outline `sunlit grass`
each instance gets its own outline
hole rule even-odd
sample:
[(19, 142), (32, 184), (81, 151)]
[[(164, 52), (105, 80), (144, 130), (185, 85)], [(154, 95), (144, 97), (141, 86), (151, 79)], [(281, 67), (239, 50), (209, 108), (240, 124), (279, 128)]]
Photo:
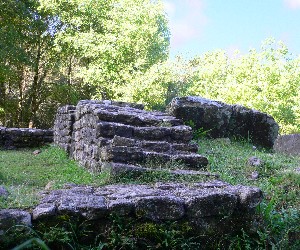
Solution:
[(74, 161), (69, 159), (64, 151), (54, 146), (50, 146), (41, 148), (41, 153), (36, 155), (33, 154), (33, 149), (12, 150), (6, 151), (0, 151), (0, 185), (4, 185), (9, 191), (8, 199), (0, 201), (0, 207), (29, 207), (35, 205), (38, 201), (38, 194), (45, 189), (46, 185), (48, 189), (55, 189), (63, 187), (63, 185), (67, 183), (80, 184), (97, 185), (97, 186), (105, 184), (109, 178), (106, 173), (96, 174), (88, 172), (87, 170), (81, 167)]
[[(275, 199), (277, 207), (288, 207), (293, 206), (296, 208), (300, 208), (300, 175), (295, 169), (299, 167), (300, 158), (272, 152), (273, 151), (259, 150), (250, 143), (246, 142), (234, 141), (232, 140), (228, 145), (228, 141), (213, 140), (207, 139), (201, 139), (199, 142), (200, 148), (199, 153), (207, 156), (209, 160), (209, 170), (220, 174), (221, 179), (231, 184), (235, 185), (239, 184), (259, 187), (264, 191), (265, 197), (268, 200)], [(262, 166), (249, 166), (248, 159), (253, 156), (257, 157), (262, 160)], [(257, 179), (251, 179), (251, 172), (257, 171), (259, 175)]]

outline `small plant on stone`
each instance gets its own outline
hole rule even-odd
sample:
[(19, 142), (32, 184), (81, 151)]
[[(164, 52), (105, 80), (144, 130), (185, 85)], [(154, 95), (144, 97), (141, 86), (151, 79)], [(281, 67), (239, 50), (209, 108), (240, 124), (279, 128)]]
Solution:
[(162, 121), (157, 125), (160, 127), (172, 127), (172, 124), (170, 122), (166, 121)]
[(191, 127), (193, 131), (193, 139), (195, 140), (199, 140), (199, 139), (207, 137), (209, 132), (211, 131), (211, 129), (207, 130), (203, 130), (205, 129), (203, 128), (202, 127), (197, 129), (196, 126), (195, 122), (191, 120), (190, 120), (185, 123), (186, 125)]

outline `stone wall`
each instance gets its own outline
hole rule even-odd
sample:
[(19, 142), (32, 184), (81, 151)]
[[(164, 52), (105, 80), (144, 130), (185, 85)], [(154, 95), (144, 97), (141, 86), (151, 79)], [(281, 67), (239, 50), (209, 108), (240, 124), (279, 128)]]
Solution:
[(123, 103), (114, 103), (107, 101), (81, 101), (75, 106), (66, 106), (59, 109), (56, 118), (54, 129), (54, 142), (66, 150), (72, 158), (76, 160), (82, 165), (91, 170), (100, 170), (104, 168), (108, 168), (115, 169), (119, 167), (126, 169), (147, 165), (147, 162), (154, 161), (158, 161), (164, 163), (171, 161), (176, 161), (185, 165), (187, 169), (197, 170), (202, 167), (208, 164), (207, 158), (197, 154), (198, 148), (196, 144), (191, 143), (192, 135), (192, 129), (184, 125), (182, 121), (165, 113), (159, 112), (151, 112), (138, 109)]
[(0, 147), (3, 147), (7, 149), (19, 148), (30, 147), (38, 147), (44, 144), (53, 142), (53, 131), (51, 130), (36, 129), (26, 128), (12, 128), (0, 127)]
[(274, 146), (274, 150), (277, 152), (295, 156), (300, 156), (300, 134), (292, 134), (288, 135), (285, 135), (279, 136), (275, 142)]
[[(37, 231), (40, 226), (54, 225), (56, 229), (60, 226), (65, 228), (67, 218), (75, 225), (85, 225), (85, 232), (86, 236), (83, 240), (86, 245), (88, 237), (93, 242), (96, 236), (105, 242), (108, 231), (113, 229), (114, 224), (112, 215), (125, 221), (122, 227), (128, 224), (132, 229), (131, 235), (136, 233), (136, 229), (145, 227), (151, 223), (157, 228), (164, 223), (175, 222), (179, 225), (184, 225), (182, 235), (187, 234), (187, 228), (189, 237), (193, 236), (204, 241), (211, 237), (221, 238), (227, 235), (236, 234), (242, 230), (250, 235), (257, 231), (257, 224), (255, 220), (255, 208), (262, 199), (262, 192), (257, 188), (238, 185), (233, 186), (221, 181), (188, 184), (176, 183), (158, 183), (150, 185), (110, 185), (101, 187), (83, 186), (76, 186), (69, 189), (54, 190), (44, 194), (40, 204), (29, 212), (13, 209), (6, 209), (0, 210), (0, 229), (3, 233), (0, 237), (0, 243), (5, 231), (8, 236), (12, 227), (17, 224), (20, 231), (22, 224), (28, 227), (33, 226)], [(145, 237), (150, 242), (154, 235), (141, 236), (136, 234), (140, 241)]]
[(33, 209), (32, 216), (34, 221), (47, 219), (51, 221), (55, 216), (66, 214), (77, 216), (92, 221), (100, 223), (103, 218), (112, 213), (122, 216), (131, 216), (137, 219), (142, 219), (157, 222), (186, 220), (192, 227), (194, 231), (205, 233), (209, 231), (218, 232), (228, 232), (231, 222), (237, 231), (242, 227), (248, 230), (254, 229), (247, 223), (252, 222), (252, 217), (256, 207), (262, 199), (262, 193), (259, 188), (242, 186), (241, 185), (233, 186), (221, 181), (213, 181), (211, 182), (182, 184), (184, 183), (158, 183), (150, 185), (126, 185), (118, 184), (95, 188), (90, 186), (74, 187), (70, 189), (56, 190), (45, 196), (39, 205)]
[(195, 126), (195, 129), (202, 129), (207, 132), (207, 134), (213, 138), (224, 137), (230, 137), (243, 138), (247, 140), (250, 139), (254, 144), (268, 148), (272, 148), (275, 141), (278, 135), (279, 127), (275, 120), (270, 115), (238, 105), (229, 105), (219, 101), (216, 101), (200, 97), (189, 96), (187, 97), (174, 98), (167, 108), (170, 114), (187, 122), (193, 122)]
[(75, 121), (75, 118), (76, 106), (70, 105), (65, 105), (67, 106), (60, 107), (57, 112), (54, 124), (54, 143), (58, 145), (62, 148), (69, 154), (71, 149), (72, 141), (73, 126)]

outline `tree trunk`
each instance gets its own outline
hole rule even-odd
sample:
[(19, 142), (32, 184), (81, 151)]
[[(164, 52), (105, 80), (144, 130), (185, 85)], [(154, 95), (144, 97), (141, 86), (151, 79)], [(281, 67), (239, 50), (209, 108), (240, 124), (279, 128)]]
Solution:
[(38, 98), (38, 94), (40, 91), (41, 81), (39, 81), (40, 68), (41, 54), (41, 41), (40, 36), (38, 42), (38, 47), (36, 59), (34, 67), (34, 75), (32, 85), (30, 92), (29, 98), (30, 112), (28, 124), (31, 121), (34, 127), (35, 122), (36, 112), (37, 112), (39, 103), (37, 99)]

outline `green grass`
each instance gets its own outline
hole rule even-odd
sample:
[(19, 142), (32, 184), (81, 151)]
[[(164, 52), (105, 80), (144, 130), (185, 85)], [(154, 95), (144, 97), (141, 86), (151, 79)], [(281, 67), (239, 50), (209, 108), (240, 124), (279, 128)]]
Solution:
[[(254, 238), (244, 233), (228, 239), (224, 238), (226, 242), (230, 241), (229, 249), (300, 249), (300, 173), (294, 170), (299, 167), (300, 158), (276, 153), (270, 151), (254, 149), (252, 143), (225, 140), (221, 139), (214, 140), (210, 139), (202, 139), (198, 141), (200, 147), (199, 153), (208, 157), (210, 163), (208, 167), (208, 171), (220, 174), (220, 179), (233, 185), (237, 184), (260, 187), (264, 194), (264, 199), (257, 211), (258, 218), (264, 221)], [(0, 185), (4, 185), (8, 189), (10, 194), (8, 200), (0, 199), (0, 208), (29, 208), (38, 203), (38, 192), (42, 191), (48, 183), (52, 183), (51, 189), (61, 188), (66, 183), (85, 184), (97, 186), (114, 183), (149, 183), (159, 181), (186, 181), (190, 182), (197, 181), (205, 181), (210, 179), (202, 177), (184, 178), (175, 177), (166, 172), (148, 173), (138, 177), (125, 176), (114, 178), (107, 173), (90, 173), (68, 158), (63, 150), (53, 146), (42, 147), (39, 155), (32, 155), (33, 149), (29, 150), (0, 151)], [(248, 165), (248, 159), (253, 156), (260, 158), (264, 163), (260, 166), (256, 167)], [(260, 174), (257, 179), (253, 180), (250, 175), (254, 170)], [(223, 249), (221, 241), (215, 249)], [(177, 235), (173, 240), (178, 240)]]
[[(256, 186), (262, 189), (264, 192), (266, 200), (276, 200), (276, 204), (278, 208), (286, 208), (291, 207), (300, 208), (300, 174), (294, 170), (300, 166), (300, 158), (276, 153), (264, 150), (257, 150), (249, 143), (245, 142), (221, 140), (202, 139), (199, 143), (200, 147), (199, 153), (208, 157), (209, 161), (209, 171), (219, 173), (221, 179), (233, 185), (241, 184), (251, 186)], [(248, 159), (253, 156), (257, 157), (262, 160), (262, 165), (257, 167), (251, 166), (248, 163)], [(255, 171), (259, 172), (259, 176), (255, 181), (251, 177), (251, 173)]]
[(38, 193), (44, 190), (47, 184), (52, 189), (61, 188), (64, 184), (69, 183), (79, 184), (100, 185), (106, 184), (109, 178), (106, 173), (98, 174), (94, 174), (79, 166), (76, 162), (69, 159), (64, 151), (54, 146), (50, 146), (41, 148), (41, 153), (37, 155), (33, 154), (34, 149), (10, 150), (6, 151), (2, 150), (0, 152), (0, 185), (4, 185), (8, 190), (10, 194), (8, 200), (0, 199), (0, 208), (14, 207), (15, 208), (24, 208), (34, 206), (38, 201)]
[[(262, 227), (258, 231), (257, 238), (251, 238), (244, 234), (230, 240), (232, 243), (232, 249), (300, 249), (300, 174), (295, 170), (299, 167), (300, 157), (289, 156), (264, 150), (257, 150), (251, 143), (245, 142), (221, 140), (201, 139), (199, 143), (200, 148), (199, 153), (207, 156), (210, 163), (209, 170), (220, 174), (221, 179), (233, 185), (239, 184), (243, 185), (260, 187), (264, 194), (264, 200), (257, 209), (257, 213), (264, 222)], [(256, 167), (248, 165), (248, 158), (255, 156), (262, 160), (263, 164)], [(253, 171), (259, 172), (259, 177), (254, 180), (250, 177)]]

